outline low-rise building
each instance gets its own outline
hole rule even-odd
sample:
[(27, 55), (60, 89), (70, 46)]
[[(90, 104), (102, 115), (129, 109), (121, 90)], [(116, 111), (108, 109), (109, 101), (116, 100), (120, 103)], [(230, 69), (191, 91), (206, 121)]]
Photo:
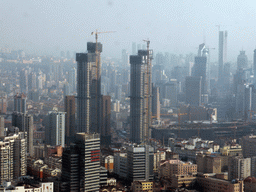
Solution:
[(214, 155), (210, 155), (198, 154), (196, 158), (197, 167), (197, 171), (199, 172), (206, 173), (221, 173), (221, 158), (218, 156)]
[(153, 192), (153, 182), (145, 181), (135, 181), (133, 182), (131, 187), (133, 192), (140, 192), (142, 191)]
[(247, 177), (244, 181), (244, 191), (247, 192), (255, 192), (256, 190), (256, 178), (252, 177)]
[(2, 188), (0, 188), (0, 192), (53, 192), (54, 190), (54, 184), (51, 182), (44, 182), (37, 184), (21, 184), (23, 183), (19, 184), (15, 185), (16, 186), (11, 185), (11, 182), (5, 182)]
[(119, 177), (123, 178), (127, 178), (127, 153), (116, 152), (115, 154), (114, 152), (114, 173), (118, 175), (119, 175)]
[(159, 172), (159, 177), (166, 178), (170, 178), (174, 175), (185, 175), (197, 173), (197, 165), (189, 162), (186, 163), (180, 160), (167, 160), (160, 163)]
[(199, 184), (201, 190), (207, 192), (214, 192), (218, 191), (233, 192), (243, 192), (244, 190), (244, 184), (242, 180), (236, 180), (230, 181), (219, 179), (212, 177), (208, 174), (199, 174), (198, 173), (197, 178), (198, 186)]

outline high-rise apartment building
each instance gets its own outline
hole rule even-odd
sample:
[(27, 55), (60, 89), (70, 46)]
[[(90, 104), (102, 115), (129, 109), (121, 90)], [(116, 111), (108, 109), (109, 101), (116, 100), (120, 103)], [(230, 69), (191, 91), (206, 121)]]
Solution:
[(65, 112), (50, 111), (47, 117), (47, 119), (46, 136), (46, 142), (47, 144), (55, 146), (60, 145), (63, 147), (65, 146)]
[(243, 156), (247, 158), (247, 157), (251, 157), (256, 156), (256, 147), (255, 149), (256, 143), (256, 135), (250, 135), (242, 137), (242, 148)]
[(131, 130), (130, 139), (136, 143), (140, 143), (144, 141), (149, 138), (149, 128), (151, 121), (151, 96), (152, 92), (151, 75), (151, 62), (153, 54), (153, 50), (146, 51), (148, 50), (139, 50), (138, 55), (134, 55), (130, 56), (131, 71), (130, 94), (130, 104), (131, 108), (130, 112), (131, 122)]
[(14, 127), (14, 133), (9, 133), (9, 135), (0, 138), (0, 182), (1, 186), (5, 181), (12, 181), (17, 178), (21, 176), (25, 176), (27, 173), (27, 164), (26, 147), (26, 143), (25, 134), (27, 134), (23, 132), (19, 132)]
[(76, 107), (75, 96), (65, 96), (64, 104), (65, 118), (65, 140), (68, 144), (70, 137), (75, 136), (76, 128), (75, 113)]
[(194, 106), (198, 106), (201, 105), (201, 87), (202, 77), (188, 77), (190, 76), (186, 77), (185, 85), (185, 89), (186, 103)]
[(248, 67), (248, 59), (246, 53), (245, 55), (245, 51), (240, 51), (240, 53), (237, 58), (237, 69), (243, 68), (241, 69), (247, 69)]
[(34, 152), (33, 143), (33, 130), (34, 128), (33, 115), (28, 114), (20, 112), (13, 112), (12, 115), (12, 126), (17, 127), (18, 127), (21, 132), (26, 132), (25, 137), (27, 143), (26, 144), (27, 154), (28, 152), (30, 156), (33, 156)]
[(26, 97), (23, 93), (19, 95), (18, 94), (14, 96), (14, 110), (15, 112), (19, 112), (26, 113)]
[[(78, 132), (96, 133), (100, 133), (101, 117), (101, 113), (100, 109), (101, 103), (101, 71), (100, 56), (100, 52), (102, 52), (102, 43), (97, 43), (88, 42), (87, 47), (88, 53), (76, 53), (77, 69), (77, 106)], [(95, 50), (97, 46), (97, 51)]]
[(127, 148), (127, 167), (128, 179), (132, 181), (144, 180), (148, 181), (149, 180), (153, 180), (154, 154), (154, 148), (148, 145), (139, 146), (135, 145), (132, 145)]
[(244, 179), (251, 175), (251, 158), (244, 158), (241, 156), (233, 156), (228, 159), (228, 178), (229, 180), (238, 179)]
[(62, 179), (64, 191), (99, 191), (100, 185), (100, 135), (98, 134), (76, 133), (75, 144), (65, 149), (63, 153), (62, 164)]

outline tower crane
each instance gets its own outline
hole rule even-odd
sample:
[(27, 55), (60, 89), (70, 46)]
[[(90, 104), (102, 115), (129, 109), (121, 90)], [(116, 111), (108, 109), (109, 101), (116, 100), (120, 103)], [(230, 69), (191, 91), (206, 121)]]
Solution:
[[(98, 89), (100, 89), (100, 87), (98, 87), (99, 74), (100, 72), (99, 61), (97, 60), (99, 60), (98, 43), (98, 36), (99, 34), (108, 33), (113, 33), (116, 31), (109, 31), (99, 32), (96, 28), (96, 31), (92, 32), (91, 35), (95, 35), (95, 43), (96, 41), (95, 49), (96, 58), (95, 56), (96, 75), (96, 80), (95, 87), (96, 85), (95, 90), (96, 90), (95, 97), (96, 100), (95, 100), (97, 104), (96, 110), (96, 114), (97, 114), (95, 118), (96, 118), (97, 125), (98, 123), (98, 111), (97, 111), (99, 106), (98, 95)], [(99, 127), (100, 126), (97, 126), (97, 130)]]

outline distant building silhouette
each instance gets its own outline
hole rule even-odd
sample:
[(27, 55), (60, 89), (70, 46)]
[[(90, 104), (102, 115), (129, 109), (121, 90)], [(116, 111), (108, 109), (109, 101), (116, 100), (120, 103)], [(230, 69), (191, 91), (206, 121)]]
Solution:
[(241, 69), (240, 68), (244, 69), (248, 68), (248, 59), (246, 53), (245, 55), (245, 51), (240, 51), (240, 53), (237, 58), (237, 69)]
[(201, 86), (202, 78), (201, 76), (199, 77), (186, 77), (185, 85), (185, 89), (186, 103), (194, 106), (198, 106), (201, 105)]

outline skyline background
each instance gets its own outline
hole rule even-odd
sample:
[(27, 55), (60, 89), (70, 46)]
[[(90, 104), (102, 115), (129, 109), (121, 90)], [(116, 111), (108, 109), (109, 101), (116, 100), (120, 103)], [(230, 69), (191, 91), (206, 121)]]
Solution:
[(120, 58), (122, 49), (126, 49), (131, 55), (132, 43), (144, 44), (142, 40), (148, 38), (151, 42), (150, 48), (156, 52), (168, 52), (176, 54), (180, 54), (197, 53), (198, 45), (205, 41), (207, 46), (216, 48), (211, 53), (211, 61), (217, 61), (218, 53), (218, 27), (215, 25), (226, 25), (220, 27), (220, 30), (228, 30), (228, 61), (236, 61), (237, 57), (241, 49), (245, 50), (249, 60), (252, 60), (253, 51), (256, 47), (256, 28), (254, 25), (256, 22), (256, 4), (253, 0), (238, 1), (227, 0), (223, 2), (219, 0), (213, 2), (198, 0), (194, 1), (184, 0), (175, 0), (171, 1), (165, 0), (142, 0), (138, 1), (134, 0), (127, 1), (107, 0), (84, 1), (80, 0), (74, 1), (68, 0), (64, 1), (58, 0), (52, 1), (48, 0), (42, 1), (24, 0), (22, 1), (14, 0), (0, 2), (0, 47), (8, 47), (12, 49), (22, 49), (28, 53), (60, 55), (60, 51), (81, 52), (86, 51), (86, 41), (95, 41), (95, 37), (90, 34), (97, 29), (100, 31), (117, 31), (114, 33), (99, 35), (99, 40), (103, 45), (103, 49), (102, 56), (106, 56)]

